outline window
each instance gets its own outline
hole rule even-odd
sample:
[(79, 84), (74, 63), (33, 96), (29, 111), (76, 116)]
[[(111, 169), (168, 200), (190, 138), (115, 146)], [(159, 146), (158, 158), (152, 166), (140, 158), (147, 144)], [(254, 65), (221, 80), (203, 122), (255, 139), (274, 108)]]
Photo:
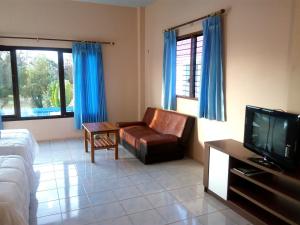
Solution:
[(0, 106), (2, 110), (2, 115), (14, 115), (15, 113), (14, 109), (13, 90), (12, 80), (11, 63), (11, 56), (9, 51), (0, 51)]
[(26, 50), (16, 50), (18, 78), (18, 84), (20, 105), (21, 117), (46, 116), (57, 115), (61, 115), (60, 102), (59, 86), (58, 63), (58, 53), (54, 51)]
[(4, 120), (34, 119), (45, 118), (53, 118), (73, 116), (73, 86), (72, 63), (72, 58), (71, 49), (28, 48), (26, 47), (16, 47), (0, 46), (0, 104), (1, 110)]
[(203, 39), (203, 35), (198, 32), (191, 34), (187, 35), (177, 38), (177, 44), (176, 79), (176, 95), (179, 97), (197, 98), (199, 92), (201, 72), (202, 51)]
[(73, 112), (74, 99), (73, 96), (73, 77), (72, 70), (73, 66), (72, 62), (72, 54), (70, 53), (63, 53), (64, 69), (64, 77), (65, 91), (66, 109), (67, 112)]

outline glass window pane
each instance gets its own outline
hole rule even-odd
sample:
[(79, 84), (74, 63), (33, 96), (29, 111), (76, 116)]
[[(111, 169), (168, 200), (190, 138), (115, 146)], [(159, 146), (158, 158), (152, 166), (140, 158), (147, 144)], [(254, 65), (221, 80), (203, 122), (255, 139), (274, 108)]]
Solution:
[(195, 80), (195, 97), (199, 98), (199, 94), (201, 79), (201, 73), (202, 59), (203, 41), (203, 35), (197, 37), (197, 41), (196, 58), (196, 63)]
[(56, 51), (34, 50), (16, 50), (19, 84), (20, 105), (21, 111), (21, 117), (35, 117), (46, 116), (61, 115), (60, 102), (60, 90), (59, 86), (58, 63), (58, 54)]
[(177, 50), (176, 69), (176, 94), (182, 96), (190, 96), (190, 71), (191, 51), (191, 38), (183, 40), (177, 42)]
[(0, 51), (0, 107), (2, 115), (13, 115), (15, 114), (14, 105), (13, 92), (12, 81), (11, 60), (10, 51)]
[(72, 69), (73, 71), (72, 53), (63, 53), (64, 67), (64, 71), (65, 89), (66, 109), (66, 112), (73, 112), (74, 99), (73, 96), (73, 74)]

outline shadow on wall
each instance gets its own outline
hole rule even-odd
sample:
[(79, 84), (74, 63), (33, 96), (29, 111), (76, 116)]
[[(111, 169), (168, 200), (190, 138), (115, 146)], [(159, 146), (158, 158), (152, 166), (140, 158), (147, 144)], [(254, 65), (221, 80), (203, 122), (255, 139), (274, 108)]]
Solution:
[(199, 130), (201, 134), (201, 132), (199, 128), (200, 127), (199, 120), (200, 119), (196, 118), (195, 123), (191, 137), (189, 143), (187, 154), (187, 156), (192, 158), (201, 163), (203, 162), (204, 152), (204, 141), (199, 139), (201, 138), (200, 137), (204, 135), (199, 134)]
[(223, 139), (227, 139), (231, 137), (230, 134), (231, 134), (229, 129), (228, 128), (228, 123), (224, 122), (212, 121), (210, 120), (197, 118), (195, 124), (194, 129), (192, 133), (187, 154), (190, 157), (201, 163), (203, 163), (204, 155), (204, 149), (205, 142)]

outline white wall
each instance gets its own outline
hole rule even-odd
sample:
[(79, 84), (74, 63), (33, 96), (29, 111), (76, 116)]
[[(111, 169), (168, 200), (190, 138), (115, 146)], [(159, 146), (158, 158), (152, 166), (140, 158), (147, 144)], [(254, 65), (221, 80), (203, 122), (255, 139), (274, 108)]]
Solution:
[[(137, 8), (111, 6), (70, 1), (45, 0), (41, 1), (33, 0), (2, 0), (0, 4), (0, 35), (7, 35), (60, 38), (84, 40), (105, 41), (113, 41), (117, 44), (115, 46), (103, 45), (103, 51), (104, 71), (108, 113), (108, 117), (110, 121), (123, 121), (136, 120), (138, 116), (138, 72), (137, 65), (138, 61), (137, 57), (138, 51), (138, 38), (144, 38), (138, 36), (137, 13)], [(3, 123), (5, 128), (27, 128), (32, 131), (38, 140), (58, 139), (70, 137), (78, 137), (82, 133), (74, 130), (72, 118), (62, 119), (39, 120), (8, 122)], [(0, 45), (16, 45), (52, 47), (71, 47), (71, 43), (59, 42), (32, 41), (0, 39)]]
[[(83, 3), (69, 1), (3, 0), (0, 6), (0, 34), (37, 36), (116, 41), (116, 46), (104, 46), (103, 52), (109, 121), (126, 121), (135, 120), (142, 114), (147, 106), (161, 107), (161, 90), (163, 39), (163, 30), (169, 27), (207, 14), (225, 7), (228, 13), (224, 16), (225, 84), (227, 122), (223, 123), (198, 119), (192, 141), (190, 156), (202, 162), (204, 141), (225, 138), (232, 138), (241, 141), (243, 136), (244, 114), (245, 105), (250, 104), (264, 107), (286, 109), (300, 113), (299, 96), (299, 46), (300, 41), (299, 30), (299, 0), (183, 0), (157, 0), (144, 10), (140, 9)], [(29, 128), (39, 140), (72, 137), (79, 137), (81, 133), (74, 130), (72, 118), (63, 119), (5, 122), (5, 128)], [(58, 47), (70, 47), (67, 43), (14, 41), (1, 39), (0, 44), (13, 45), (28, 45)], [(197, 102), (192, 100), (178, 99), (178, 111), (196, 115)], [(200, 24), (196, 23), (179, 30), (180, 34), (200, 30)]]
[(291, 16), (293, 22), (292, 25), (291, 33), (290, 38), (290, 56), (288, 61), (290, 76), (289, 88), (288, 105), (288, 110), (295, 113), (299, 113), (300, 111), (300, 87), (299, 89), (300, 83), (300, 1), (298, 0), (293, 2), (293, 10)]
[[(291, 57), (291, 50), (294, 46), (299, 45), (299, 26), (295, 29), (296, 20), (299, 16), (299, 10), (295, 17), (295, 0), (209, 0), (158, 0), (146, 8), (146, 35), (145, 66), (146, 70), (145, 81), (146, 86), (145, 95), (145, 106), (153, 106), (160, 107), (161, 103), (163, 36), (163, 30), (167, 28), (208, 14), (224, 8), (228, 11), (224, 16), (224, 47), (225, 59), (224, 64), (227, 122), (223, 123), (201, 119), (197, 119), (196, 128), (191, 143), (190, 156), (202, 162), (204, 142), (217, 139), (230, 138), (242, 141), (243, 137), (245, 107), (247, 104), (270, 108), (286, 110), (299, 103), (299, 72), (294, 72), (293, 81), (290, 82), (291, 70), (289, 60), (293, 59), (293, 65), (299, 68), (299, 55), (297, 51)], [(197, 116), (197, 101), (182, 99), (178, 99), (178, 111)], [(179, 30), (181, 34), (188, 30), (199, 31), (201, 27), (200, 22)], [(296, 107), (294, 111), (300, 113), (300, 108)], [(290, 107), (287, 106), (290, 101)]]
[(83, 137), (82, 132), (74, 129), (74, 122), (73, 118), (61, 118), (57, 119), (53, 119), (35, 120), (27, 120), (15, 122), (5, 122), (5, 128), (8, 129), (18, 129), (20, 128), (29, 129), (37, 140), (48, 140), (63, 139), (74, 138)]

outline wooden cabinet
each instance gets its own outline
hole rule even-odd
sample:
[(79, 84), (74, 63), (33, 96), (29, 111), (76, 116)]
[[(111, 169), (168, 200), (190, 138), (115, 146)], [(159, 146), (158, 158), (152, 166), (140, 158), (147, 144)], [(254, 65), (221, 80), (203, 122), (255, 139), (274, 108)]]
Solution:
[[(242, 143), (232, 140), (221, 140), (220, 141), (206, 142), (205, 148), (204, 186), (207, 192), (217, 197), (237, 212), (244, 216), (254, 224), (270, 224), (283, 225), (290, 224), (295, 225), (300, 224), (300, 168), (292, 171), (280, 171), (274, 168), (268, 168), (249, 160), (250, 157), (260, 157), (242, 146)], [(254, 169), (260, 171), (257, 174), (247, 175), (240, 172), (236, 168), (241, 168)]]

